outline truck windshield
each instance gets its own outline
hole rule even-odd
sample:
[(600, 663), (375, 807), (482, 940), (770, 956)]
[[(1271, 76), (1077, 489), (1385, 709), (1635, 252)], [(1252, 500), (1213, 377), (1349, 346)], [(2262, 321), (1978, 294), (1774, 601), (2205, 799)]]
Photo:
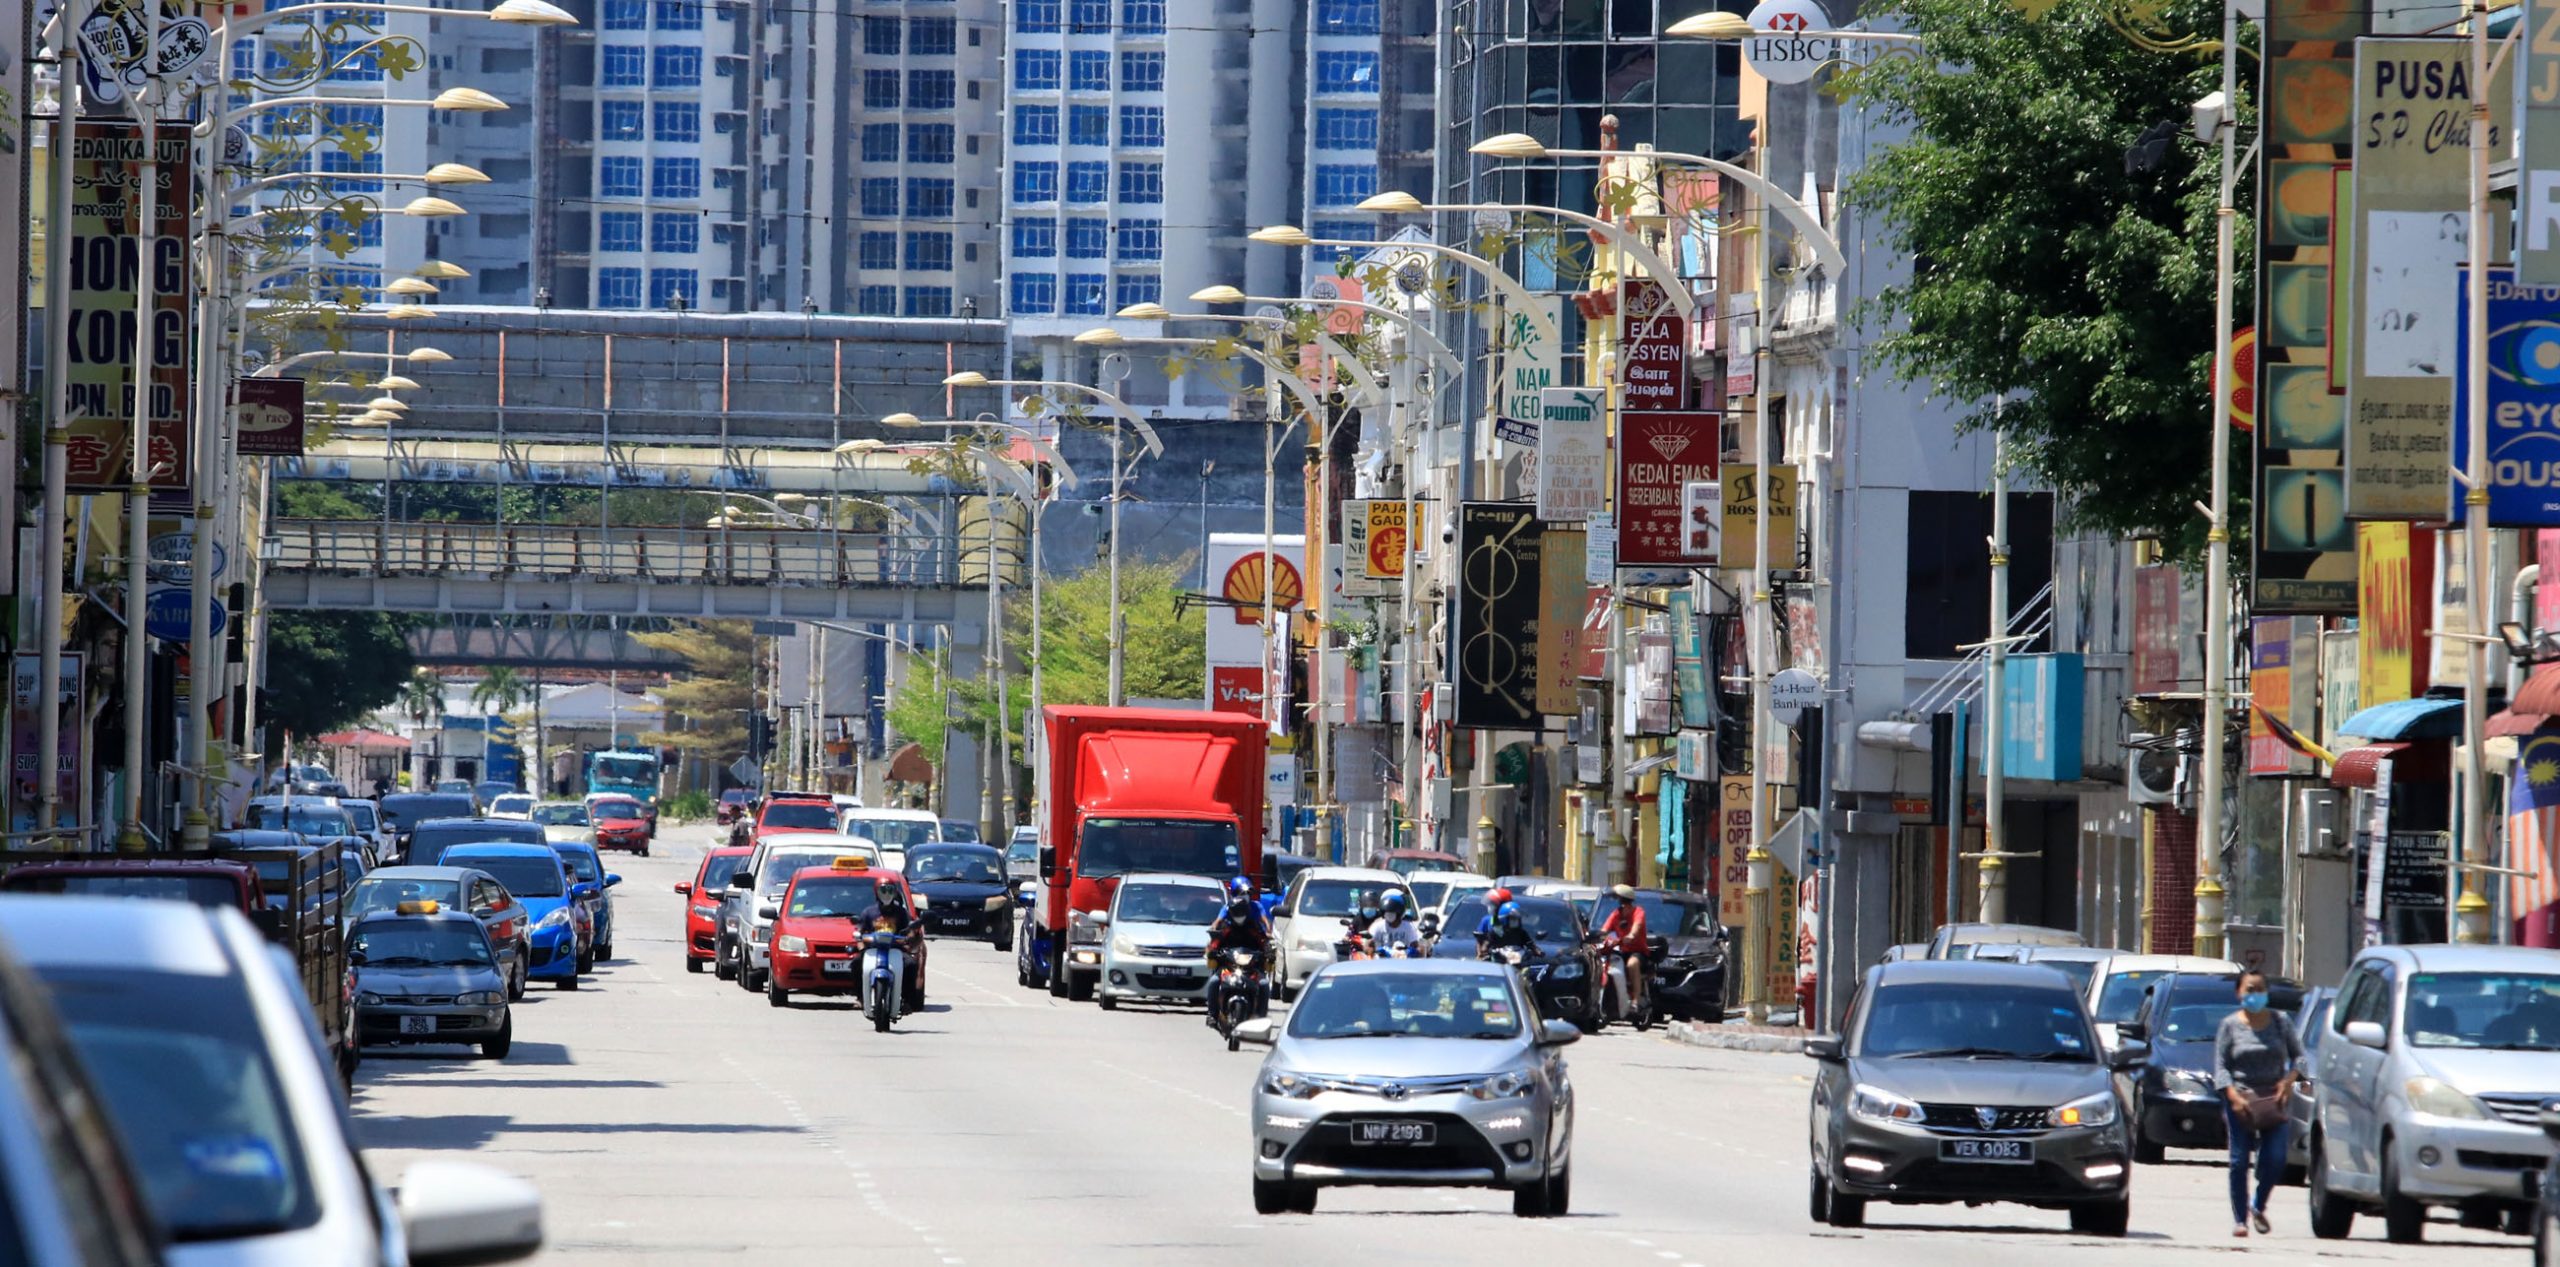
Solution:
[(1084, 820), (1074, 867), (1078, 877), (1105, 878), (1139, 870), (1227, 877), (1239, 872), (1240, 858), (1235, 824), (1217, 820), (1094, 818)]
[(593, 774), (596, 779), (619, 783), (644, 783), (655, 782), (657, 763), (654, 759), (643, 756), (600, 755), (595, 760)]

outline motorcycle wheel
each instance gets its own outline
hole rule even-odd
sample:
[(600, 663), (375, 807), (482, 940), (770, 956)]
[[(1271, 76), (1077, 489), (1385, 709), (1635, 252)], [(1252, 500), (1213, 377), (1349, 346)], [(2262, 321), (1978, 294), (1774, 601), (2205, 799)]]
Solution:
[(891, 1010), (885, 1003), (875, 1004), (871, 1010), (875, 1032), (884, 1033), (889, 1032), (892, 1023)]

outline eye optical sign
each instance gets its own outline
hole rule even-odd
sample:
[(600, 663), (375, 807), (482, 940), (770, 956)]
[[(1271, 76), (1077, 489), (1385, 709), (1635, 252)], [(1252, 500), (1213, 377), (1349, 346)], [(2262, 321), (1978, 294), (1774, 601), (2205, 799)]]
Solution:
[[(2493, 267), (2487, 273), (2488, 336), (2485, 357), (2488, 366), (2487, 473), (2489, 522), (2495, 526), (2560, 526), (2560, 287), (2518, 283), (2511, 268)], [(2455, 391), (2453, 463), (2456, 470), (2469, 470), (2471, 429), (2468, 392)], [(2470, 322), (2461, 322), (2458, 331), (2457, 365), (2482, 352), (2471, 347)], [(2459, 480), (2450, 482), (2451, 519), (2460, 523), (2466, 510)], [(2471, 279), (2467, 268), (2460, 273), (2461, 303), (2469, 303)]]

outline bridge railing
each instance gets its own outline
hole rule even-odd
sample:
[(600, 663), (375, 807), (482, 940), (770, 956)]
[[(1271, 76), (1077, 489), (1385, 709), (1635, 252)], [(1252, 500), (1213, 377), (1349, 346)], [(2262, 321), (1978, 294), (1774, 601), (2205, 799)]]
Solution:
[(957, 560), (945, 542), (912, 534), (871, 534), (812, 529), (711, 529), (634, 526), (606, 528), (545, 525), (288, 519), (270, 525), (267, 569), (363, 576), (548, 577), (685, 584), (865, 587), (943, 587), (956, 583)]

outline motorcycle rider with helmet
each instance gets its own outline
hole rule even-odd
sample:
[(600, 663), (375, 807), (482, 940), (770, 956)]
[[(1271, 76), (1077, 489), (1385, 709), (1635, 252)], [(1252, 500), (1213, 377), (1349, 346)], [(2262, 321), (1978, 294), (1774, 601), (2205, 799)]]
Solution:
[(1210, 926), (1205, 954), (1212, 967), (1206, 1010), (1207, 1023), (1214, 1028), (1222, 1006), (1217, 960), (1227, 950), (1255, 951), (1259, 964), (1269, 964), (1272, 947), (1271, 928), (1255, 895), (1252, 882), (1240, 874), (1225, 881), (1227, 905)]
[(1421, 936), (1418, 925), (1408, 918), (1408, 900), (1402, 892), (1391, 891), (1384, 896), (1380, 908), (1381, 913), (1368, 926), (1368, 934), (1374, 955), (1384, 958), (1400, 954), (1405, 957), (1419, 957), (1421, 953)]
[(1611, 888), (1617, 903), (1593, 933), (1605, 953), (1623, 957), (1627, 992), (1627, 1005), (1631, 1014), (1642, 1011), (1649, 984), (1648, 958), (1649, 946), (1646, 917), (1631, 885), (1620, 883)]
[(1505, 900), (1489, 918), (1492, 925), (1479, 951), (1479, 959), (1493, 959), (1499, 950), (1515, 948), (1533, 956), (1538, 952), (1534, 934), (1526, 928), (1522, 913), (1516, 900)]
[(1498, 915), (1503, 906), (1513, 901), (1513, 892), (1506, 887), (1498, 886), (1486, 892), (1484, 899), (1485, 911), (1474, 931), (1480, 959), (1485, 951), (1495, 930)]

